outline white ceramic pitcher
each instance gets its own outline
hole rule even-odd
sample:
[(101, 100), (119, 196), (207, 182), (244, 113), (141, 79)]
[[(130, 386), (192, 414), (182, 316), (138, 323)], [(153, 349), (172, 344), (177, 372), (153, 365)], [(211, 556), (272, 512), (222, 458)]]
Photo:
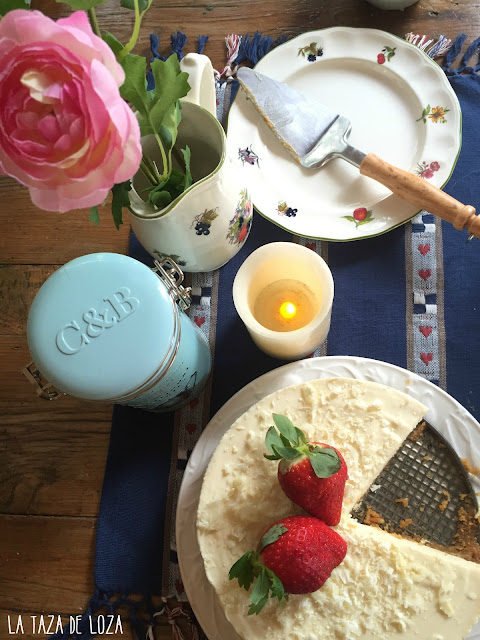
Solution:
[[(179, 126), (176, 146), (182, 150), (187, 144), (191, 150), (191, 170), (195, 183), (161, 211), (146, 202), (139, 196), (149, 183), (140, 171), (134, 178), (130, 194), (132, 227), (140, 242), (151, 255), (157, 259), (169, 256), (186, 272), (210, 271), (223, 265), (239, 251), (246, 239), (250, 230), (253, 210), (250, 196), (245, 186), (241, 184), (233, 163), (226, 153), (226, 138), (222, 127), (215, 116), (216, 102), (213, 70), (209, 57), (190, 53), (181, 62), (181, 69), (189, 73), (190, 91), (182, 101), (182, 118)], [(142, 140), (142, 146), (154, 160), (157, 147), (153, 136), (145, 136)]]

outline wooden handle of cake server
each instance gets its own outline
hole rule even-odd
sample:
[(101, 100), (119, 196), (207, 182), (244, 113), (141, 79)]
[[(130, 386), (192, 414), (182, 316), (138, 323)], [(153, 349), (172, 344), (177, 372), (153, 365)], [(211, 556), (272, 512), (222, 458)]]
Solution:
[(476, 215), (474, 206), (464, 205), (443, 191), (426, 180), (412, 173), (391, 165), (371, 152), (365, 157), (360, 166), (360, 173), (373, 179), (384, 185), (400, 198), (453, 224), (455, 228), (460, 230), (466, 228), (470, 234), (480, 239), (480, 216)]

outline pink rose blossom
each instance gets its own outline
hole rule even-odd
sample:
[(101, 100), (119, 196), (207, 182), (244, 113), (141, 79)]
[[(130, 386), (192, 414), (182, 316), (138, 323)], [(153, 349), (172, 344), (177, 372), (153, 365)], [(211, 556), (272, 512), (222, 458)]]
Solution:
[(97, 205), (103, 201), (114, 184), (128, 180), (138, 170), (141, 158), (140, 135), (138, 123), (131, 109), (120, 96), (119, 89), (124, 80), (124, 73), (107, 44), (92, 32), (85, 12), (79, 11), (55, 22), (38, 11), (13, 10), (0, 20), (0, 174), (8, 174), (29, 188), (32, 202), (42, 209), (61, 212)]
[(434, 172), (438, 171), (440, 168), (440, 164), (436, 161), (430, 163), (430, 169)]

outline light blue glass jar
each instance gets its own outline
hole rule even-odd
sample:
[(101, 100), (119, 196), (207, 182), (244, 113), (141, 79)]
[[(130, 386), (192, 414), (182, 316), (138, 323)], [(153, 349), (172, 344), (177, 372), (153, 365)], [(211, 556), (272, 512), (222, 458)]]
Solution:
[(52, 400), (60, 395), (51, 385), (64, 393), (83, 399), (119, 403), (153, 411), (174, 410), (187, 403), (198, 394), (205, 383), (211, 369), (211, 356), (206, 338), (185, 312), (190, 303), (189, 290), (182, 285), (183, 273), (173, 261), (157, 262), (154, 270), (127, 256), (111, 253), (97, 253), (80, 257), (66, 264), (49, 277), (37, 293), (30, 310), (27, 326), (27, 339), (33, 362), (26, 369), (26, 374), (37, 386), (37, 394)]

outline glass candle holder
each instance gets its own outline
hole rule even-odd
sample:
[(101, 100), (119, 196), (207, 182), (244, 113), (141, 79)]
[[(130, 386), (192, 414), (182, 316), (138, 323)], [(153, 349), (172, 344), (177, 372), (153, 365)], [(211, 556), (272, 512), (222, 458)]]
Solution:
[(247, 258), (238, 271), (233, 284), (233, 298), (236, 310), (257, 346), (269, 355), (286, 360), (296, 360), (311, 354), (326, 338), (329, 330), (334, 293), (333, 277), (325, 261), (315, 252), (300, 245), (288, 242), (269, 243), (256, 250)]

